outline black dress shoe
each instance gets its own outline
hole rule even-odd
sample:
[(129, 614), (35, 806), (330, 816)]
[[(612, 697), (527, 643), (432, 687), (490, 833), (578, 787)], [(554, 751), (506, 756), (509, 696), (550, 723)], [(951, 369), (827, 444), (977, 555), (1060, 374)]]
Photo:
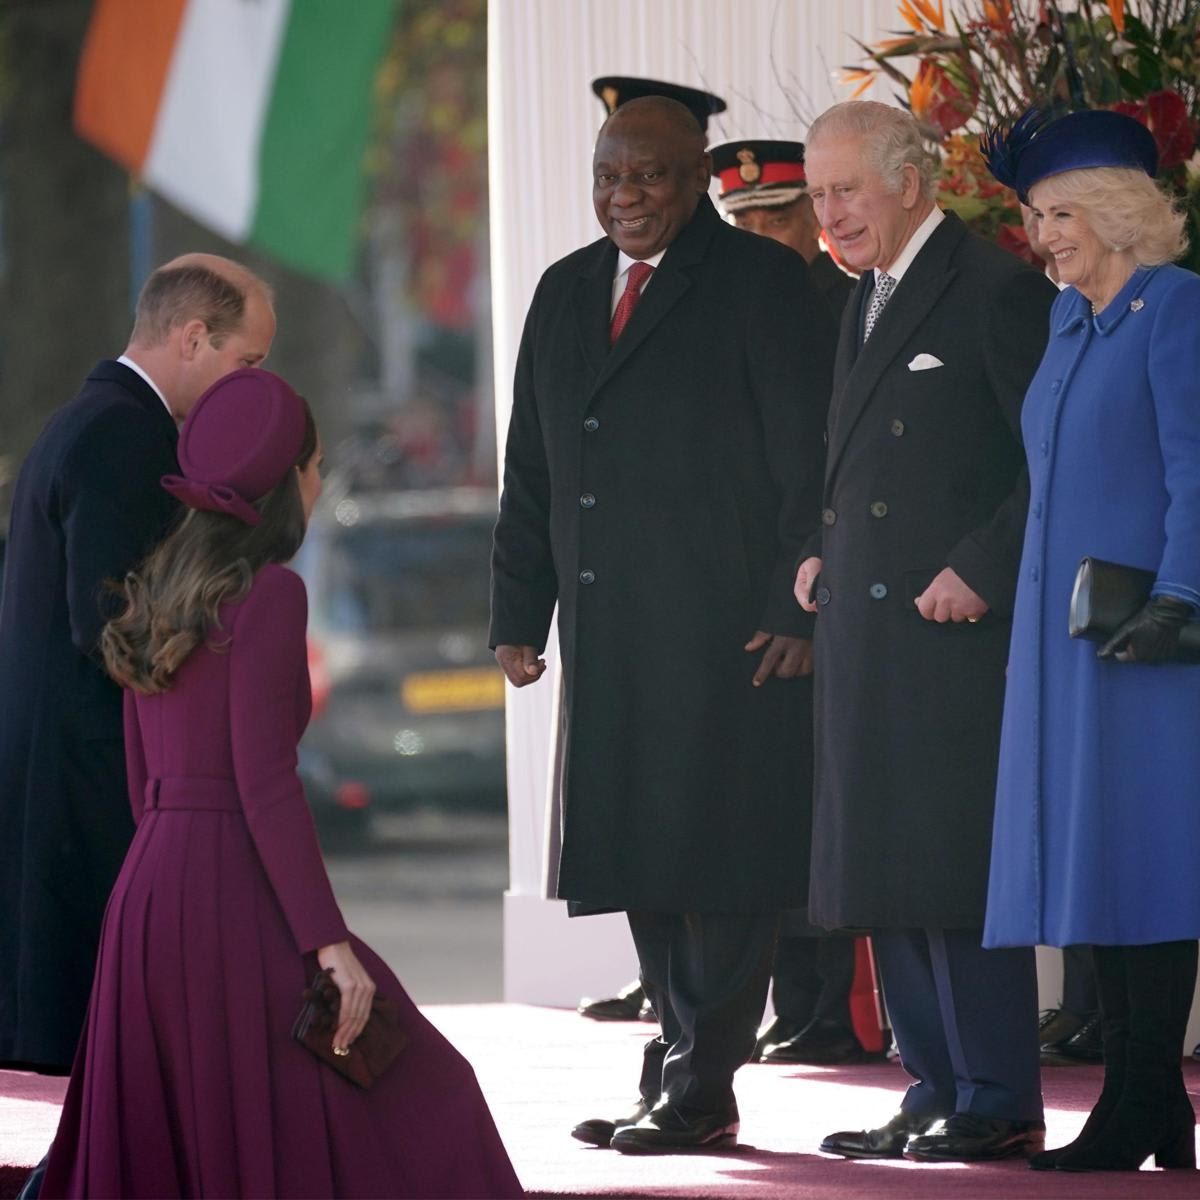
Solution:
[(584, 998), (577, 1008), (579, 1014), (590, 1019), (605, 1021), (637, 1021), (646, 999), (641, 983), (635, 982), (620, 991), (616, 997), (598, 999)]
[(648, 997), (643, 999), (638, 1014), (637, 1019), (642, 1022), (658, 1024), (658, 1019), (653, 1007)]
[(1055, 1066), (1073, 1066), (1098, 1064), (1104, 1061), (1100, 1014), (1096, 1013), (1082, 1023), (1072, 1035), (1055, 1043), (1042, 1046), (1040, 1058), (1043, 1064)]
[(870, 1130), (837, 1132), (826, 1137), (820, 1145), (821, 1151), (853, 1159), (901, 1158), (907, 1143), (913, 1136), (921, 1134), (942, 1119), (935, 1116), (918, 1116), (901, 1110), (883, 1126)]
[(637, 1124), (650, 1110), (651, 1106), (643, 1100), (639, 1100), (630, 1115), (616, 1119), (590, 1118), (579, 1123), (571, 1130), (571, 1136), (577, 1140), (593, 1146), (604, 1148), (609, 1146), (616, 1130), (627, 1125)]
[(767, 1047), (785, 1042), (793, 1038), (803, 1030), (805, 1023), (781, 1016), (775, 1015), (770, 1022), (761, 1028), (757, 1036), (755, 1047), (750, 1062), (759, 1061)]
[(963, 1162), (989, 1161), (1017, 1156), (1029, 1156), (1044, 1150), (1045, 1124), (1041, 1121), (1019, 1121), (989, 1118), (969, 1113), (956, 1113), (923, 1133), (910, 1138), (904, 1150), (904, 1157), (920, 1161), (942, 1162), (946, 1161)]
[(669, 1103), (660, 1103), (637, 1123), (618, 1127), (612, 1138), (611, 1147), (623, 1154), (658, 1154), (694, 1150), (729, 1149), (735, 1146), (740, 1125), (736, 1107), (719, 1114), (690, 1114)]
[(1042, 1011), (1039, 1015), (1038, 1035), (1040, 1049), (1044, 1051), (1069, 1038), (1084, 1024), (1087, 1016), (1065, 1008), (1055, 1008)]
[(761, 1055), (761, 1061), (769, 1063), (785, 1063), (815, 1065), (837, 1065), (863, 1062), (866, 1057), (863, 1047), (853, 1032), (836, 1020), (819, 1018), (814, 1020), (791, 1038), (766, 1045)]

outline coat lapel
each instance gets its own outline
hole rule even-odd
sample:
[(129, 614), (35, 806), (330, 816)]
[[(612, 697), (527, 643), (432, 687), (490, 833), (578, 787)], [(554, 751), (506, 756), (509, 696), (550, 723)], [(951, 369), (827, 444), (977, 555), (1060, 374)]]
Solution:
[(570, 302), (579, 339), (592, 379), (597, 376), (610, 353), (609, 340), (610, 314), (612, 289), (617, 257), (616, 247), (611, 241), (603, 240), (594, 244), (595, 253), (590, 264), (576, 279)]
[(845, 373), (846, 352), (857, 347), (859, 302), (864, 299), (860, 289), (870, 286), (870, 280), (861, 280), (841, 332), (836, 376), (838, 383), (831, 411), (826, 478), (831, 480), (853, 429), (869, 405), (881, 377), (916, 332), (957, 272), (950, 259), (967, 230), (953, 213), (948, 213), (916, 256), (878, 320), (870, 338), (857, 352)]

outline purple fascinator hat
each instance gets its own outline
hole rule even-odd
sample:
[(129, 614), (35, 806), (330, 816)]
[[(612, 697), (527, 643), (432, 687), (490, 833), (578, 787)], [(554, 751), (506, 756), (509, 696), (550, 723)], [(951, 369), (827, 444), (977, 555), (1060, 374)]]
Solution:
[(305, 402), (280, 376), (259, 368), (242, 368), (220, 378), (203, 393), (181, 428), (177, 451), (181, 475), (163, 475), (160, 485), (190, 508), (228, 514), (250, 525), (258, 525), (261, 516), (253, 505), (282, 481), (299, 456), (306, 428)]
[(1098, 167), (1121, 167), (1141, 169), (1153, 178), (1157, 172), (1158, 156), (1153, 134), (1134, 117), (1108, 110), (1084, 110), (1070, 113), (1034, 107), (1027, 110), (1011, 124), (994, 126), (980, 138), (980, 150), (993, 176), (1001, 183), (1014, 189), (1022, 202), (1028, 205), (1030, 188), (1043, 179), (1071, 170)]

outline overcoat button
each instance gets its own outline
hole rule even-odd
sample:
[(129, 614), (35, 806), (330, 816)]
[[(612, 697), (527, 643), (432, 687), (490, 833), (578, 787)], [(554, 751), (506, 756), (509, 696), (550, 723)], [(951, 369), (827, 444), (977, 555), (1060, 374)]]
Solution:
[(594, 571), (590, 569), (585, 569), (579, 572), (579, 580), (582, 585), (589, 585), (594, 583), (596, 576)]
[(1043, 457), (1048, 457), (1049, 451), (1049, 445), (1048, 441), (1043, 441), (1041, 444), (1041, 450)]
[(1037, 567), (1031, 569), (1030, 575), (1033, 582), (1038, 582), (1039, 578), (1039, 571)]
[(888, 591), (887, 587), (882, 583), (875, 583), (870, 586), (869, 591), (871, 598), (878, 600), (886, 598)]
[(829, 603), (831, 596), (829, 589), (823, 586), (817, 589), (816, 596), (816, 601), (819, 606), (824, 606)]
[(583, 425), (584, 430), (588, 432), (594, 432), (598, 430), (600, 423), (598, 419), (593, 416), (589, 416), (584, 420)]
[(903, 436), (905, 429), (905, 425), (903, 421), (897, 419), (892, 421), (891, 426), (891, 432), (893, 436), (898, 437)]
[(1052, 393), (1056, 394), (1060, 392), (1062, 384), (1061, 379), (1055, 379), (1050, 386)]
[(830, 508), (825, 508), (822, 513), (822, 522), (827, 526), (831, 526), (836, 522), (837, 516), (835, 511)]
[(596, 497), (590, 493), (584, 493), (580, 498), (579, 502), (581, 507), (585, 509), (589, 509), (595, 506), (596, 502)]
[(888, 507), (886, 503), (881, 501), (871, 503), (869, 511), (874, 518), (884, 518), (888, 513)]

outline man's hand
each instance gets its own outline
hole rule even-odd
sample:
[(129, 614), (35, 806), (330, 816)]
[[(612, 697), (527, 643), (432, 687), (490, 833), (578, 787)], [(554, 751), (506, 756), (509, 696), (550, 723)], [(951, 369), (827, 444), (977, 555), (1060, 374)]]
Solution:
[(803, 638), (771, 634), (758, 630), (744, 648), (748, 652), (752, 653), (767, 647), (752, 681), (754, 686), (758, 687), (773, 675), (784, 680), (811, 675), (813, 671), (812, 641)]
[(812, 595), (816, 580), (822, 568), (822, 560), (818, 557), (809, 557), (799, 566), (794, 587), (794, 594), (799, 604), (806, 612), (813, 613), (817, 612), (817, 605)]
[(946, 567), (933, 580), (922, 594), (915, 599), (916, 606), (923, 619), (940, 623), (953, 622), (976, 622), (989, 611), (989, 605), (962, 580), (953, 569)]
[(497, 645), (495, 652), (496, 659), (512, 686), (520, 688), (538, 680), (546, 669), (546, 662), (538, 656), (536, 647), (525, 645)]

